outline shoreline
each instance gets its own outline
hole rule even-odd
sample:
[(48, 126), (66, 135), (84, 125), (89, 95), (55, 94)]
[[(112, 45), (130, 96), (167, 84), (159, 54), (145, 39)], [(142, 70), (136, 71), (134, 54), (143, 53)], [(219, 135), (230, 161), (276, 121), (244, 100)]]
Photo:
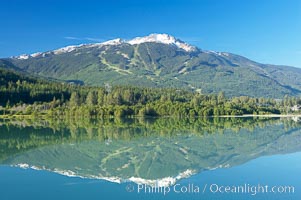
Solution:
[(247, 114), (243, 115), (231, 115), (215, 116), (211, 116), (214, 117), (239, 117), (237, 118), (242, 117), (301, 117), (301, 114), (265, 114), (267, 115), (263, 114), (255, 114), (257, 115), (253, 114)]
[[(197, 116), (194, 118), (208, 118), (206, 117), (213, 118), (239, 118), (256, 117), (260, 117), (279, 118), (283, 118), (296, 117), (300, 117), (301, 119), (301, 114), (246, 114), (244, 115), (228, 115), (210, 116)], [(4, 119), (21, 118), (25, 119), (40, 118), (45, 119), (50, 118), (52, 117), (46, 117), (46, 115), (0, 115), (0, 119)], [(153, 118), (171, 118), (176, 116), (157, 116)], [(125, 118), (130, 117), (134, 117), (134, 118), (138, 117), (142, 117), (143, 116), (125, 116)], [(150, 116), (145, 116), (143, 117), (148, 118)], [(189, 117), (183, 117), (186, 118), (191, 118)], [(105, 116), (104, 118), (106, 118)], [(108, 118), (110, 118), (109, 116)]]

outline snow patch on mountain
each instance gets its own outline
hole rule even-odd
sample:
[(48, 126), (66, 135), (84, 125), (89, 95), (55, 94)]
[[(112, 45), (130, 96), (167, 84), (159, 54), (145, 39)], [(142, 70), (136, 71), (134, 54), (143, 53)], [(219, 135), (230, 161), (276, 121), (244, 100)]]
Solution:
[(110, 40), (99, 44), (103, 45), (119, 45), (125, 42), (120, 38), (118, 38), (116, 39)]
[(14, 58), (22, 60), (25, 60), (31, 57), (31, 56), (27, 54), (23, 54), (21, 55), (20, 55), (16, 57), (11, 57)]
[(58, 54), (67, 53), (71, 52), (75, 50), (79, 47), (84, 46), (82, 45), (73, 45), (71, 46), (67, 46), (56, 50), (52, 51), (54, 54)]
[(33, 57), (37, 57), (43, 55), (43, 53), (41, 52), (36, 52), (38, 53), (34, 53), (29, 56)]
[(228, 57), (231, 55), (229, 53), (225, 52), (220, 52), (209, 50), (203, 52), (205, 52), (205, 53), (218, 55), (219, 56), (224, 56)]

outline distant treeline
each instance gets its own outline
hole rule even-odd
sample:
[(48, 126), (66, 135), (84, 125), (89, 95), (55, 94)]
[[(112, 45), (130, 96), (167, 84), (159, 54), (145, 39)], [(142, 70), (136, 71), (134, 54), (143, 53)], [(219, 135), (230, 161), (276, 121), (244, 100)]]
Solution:
[(185, 117), (208, 116), (234, 115), (253, 114), (281, 114), (295, 112), (291, 107), (301, 104), (301, 99), (296, 97), (290, 97), (286, 96), (282, 99), (278, 100), (269, 98), (253, 98), (246, 96), (226, 98), (223, 92), (217, 94), (201, 94), (194, 92), (176, 89), (160, 88), (148, 88), (128, 86), (111, 86), (107, 84), (103, 87), (90, 87), (52, 81), (48, 81), (40, 80), (23, 76), (7, 70), (0, 69), (0, 106), (1, 104), (0, 114), (5, 115), (43, 115), (56, 118), (93, 118), (114, 117), (137, 116), (164, 116)]

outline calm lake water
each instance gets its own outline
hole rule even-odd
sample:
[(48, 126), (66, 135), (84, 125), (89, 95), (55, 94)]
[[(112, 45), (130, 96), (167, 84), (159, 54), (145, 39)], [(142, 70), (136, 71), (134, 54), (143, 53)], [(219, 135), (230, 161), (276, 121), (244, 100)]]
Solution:
[(161, 119), (120, 119), (100, 121), (44, 121), (40, 120), (30, 121), (20, 121), (12, 120), (0, 121), (0, 200), (28, 199), (32, 200), (39, 199), (154, 199), (279, 199), (301, 199), (301, 123), (299, 118), (230, 118), (186, 119)]

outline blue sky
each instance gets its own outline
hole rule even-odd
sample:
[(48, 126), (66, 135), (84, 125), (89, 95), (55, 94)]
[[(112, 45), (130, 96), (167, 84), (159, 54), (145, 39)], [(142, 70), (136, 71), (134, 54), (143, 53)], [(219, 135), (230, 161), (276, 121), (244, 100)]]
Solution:
[(147, 35), (151, 33), (167, 33), (203, 49), (230, 52), (245, 56), (259, 62), (275, 64), (283, 64), (301, 67), (301, 0), (295, 0), (180, 0), (105, 0), (66, 1), (52, 0), (35, 1), (31, 0), (9, 0), (0, 2), (0, 57), (5, 57), (27, 53), (50, 50), (69, 45), (75, 44), (99, 42), (120, 37), (126, 39)]

